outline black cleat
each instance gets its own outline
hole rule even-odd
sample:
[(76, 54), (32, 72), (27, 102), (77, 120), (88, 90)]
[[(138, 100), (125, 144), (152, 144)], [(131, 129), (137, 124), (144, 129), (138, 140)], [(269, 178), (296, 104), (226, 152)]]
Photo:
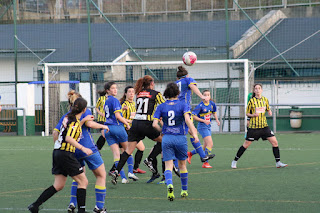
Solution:
[(111, 177), (111, 182), (114, 186), (115, 185), (117, 184), (118, 172), (116, 169), (113, 173), (109, 173), (109, 174)]
[(206, 162), (206, 161), (211, 159), (215, 157), (215, 154), (209, 154), (211, 155), (207, 155), (203, 158), (200, 158), (202, 162)]
[(180, 177), (179, 167), (178, 169), (174, 164), (173, 166), (173, 170), (178, 177)]
[(146, 165), (152, 173), (156, 173), (156, 171), (153, 166), (151, 161), (147, 160), (149, 159), (147, 158), (143, 161), (144, 165)]
[(74, 203), (70, 203), (70, 205), (69, 205), (67, 210), (68, 212), (69, 213), (75, 213), (76, 211), (75, 212), (76, 207), (75, 207)]
[(34, 205), (34, 203), (33, 203), (28, 206), (28, 210), (32, 213), (38, 213), (39, 211), (39, 207)]
[(158, 172), (157, 174), (153, 173), (153, 175), (151, 177), (147, 182), (147, 183), (151, 183), (156, 179), (160, 177), (160, 175)]

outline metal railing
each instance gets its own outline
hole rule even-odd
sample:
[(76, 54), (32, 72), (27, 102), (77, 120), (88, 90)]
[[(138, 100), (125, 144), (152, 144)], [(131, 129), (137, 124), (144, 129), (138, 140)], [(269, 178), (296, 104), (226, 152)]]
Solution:
[[(25, 108), (7, 107), (9, 108), (2, 108), (2, 111), (11, 110), (15, 110), (19, 111), (17, 110), (22, 110), (23, 114), (23, 136), (26, 136), (26, 113)], [(17, 131), (18, 133), (18, 128)], [(10, 121), (12, 121), (11, 119)]]

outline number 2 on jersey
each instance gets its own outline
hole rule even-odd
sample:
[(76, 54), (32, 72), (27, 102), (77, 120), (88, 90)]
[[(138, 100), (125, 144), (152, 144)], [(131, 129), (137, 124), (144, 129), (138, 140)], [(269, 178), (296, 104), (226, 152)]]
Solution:
[(169, 110), (171, 111), (168, 111), (168, 125), (170, 126), (174, 126), (175, 124), (175, 119), (174, 121), (175, 116), (175, 112), (173, 110)]

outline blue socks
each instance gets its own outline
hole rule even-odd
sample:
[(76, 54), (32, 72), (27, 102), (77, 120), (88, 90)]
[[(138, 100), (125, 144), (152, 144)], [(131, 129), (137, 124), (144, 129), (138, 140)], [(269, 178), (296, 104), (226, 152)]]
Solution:
[(173, 184), (172, 179), (172, 171), (168, 170), (167, 169), (164, 173), (165, 177), (166, 185)]
[(186, 169), (185, 171), (181, 171), (180, 174), (181, 175), (180, 180), (181, 178), (181, 184), (182, 190), (188, 190), (188, 172)]
[(100, 209), (104, 208), (105, 201), (106, 191), (106, 187), (102, 186), (95, 185), (95, 189), (96, 201), (96, 206)]
[(190, 140), (197, 153), (199, 154), (201, 158), (204, 158), (206, 156), (204, 152), (203, 148), (200, 142), (200, 141), (196, 143), (193, 141), (195, 141), (194, 138), (190, 138)]
[(127, 160), (128, 167), (128, 171), (129, 173), (133, 173), (134, 160), (132, 155), (131, 154)]
[(71, 193), (70, 204), (73, 203), (76, 207), (77, 205), (77, 190), (78, 184), (77, 182), (73, 180), (71, 188)]

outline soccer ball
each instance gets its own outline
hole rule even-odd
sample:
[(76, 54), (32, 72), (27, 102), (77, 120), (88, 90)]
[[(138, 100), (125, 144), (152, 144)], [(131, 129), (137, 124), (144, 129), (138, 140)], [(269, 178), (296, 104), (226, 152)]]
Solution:
[(182, 58), (184, 64), (190, 66), (192, 66), (197, 60), (197, 56), (194, 52), (190, 51), (189, 51), (185, 53), (184, 54)]

